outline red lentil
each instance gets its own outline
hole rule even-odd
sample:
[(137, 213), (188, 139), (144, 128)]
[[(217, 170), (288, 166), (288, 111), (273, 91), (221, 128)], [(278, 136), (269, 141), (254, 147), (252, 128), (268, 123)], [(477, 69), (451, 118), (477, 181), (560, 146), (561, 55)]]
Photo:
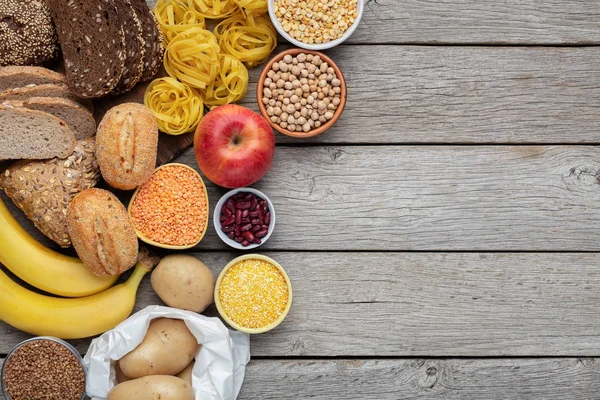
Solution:
[(177, 165), (169, 165), (157, 170), (150, 179), (139, 190), (130, 210), (132, 221), (136, 229), (149, 239), (162, 244), (177, 246), (183, 246), (196, 243), (201, 239), (206, 227), (208, 215), (207, 201), (204, 184), (196, 172), (185, 167)]
[(258, 259), (246, 259), (232, 266), (223, 276), (219, 289), (219, 300), (226, 315), (235, 323), (246, 328), (264, 328), (278, 319), (284, 312), (289, 300), (289, 293), (287, 283), (279, 269), (269, 262)]

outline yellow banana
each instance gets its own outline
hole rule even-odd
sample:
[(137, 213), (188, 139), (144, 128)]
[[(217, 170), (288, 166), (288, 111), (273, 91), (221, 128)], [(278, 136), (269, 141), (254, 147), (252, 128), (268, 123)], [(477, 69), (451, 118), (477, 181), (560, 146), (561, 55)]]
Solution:
[(49, 293), (65, 297), (77, 297), (88, 296), (102, 291), (112, 286), (118, 277), (99, 277), (89, 272), (78, 258), (69, 257), (49, 249), (38, 242), (24, 230), (12, 215), (2, 200), (0, 198), (0, 262), (21, 279), (39, 289)]
[(126, 282), (112, 287), (103, 292), (90, 296), (78, 298), (60, 298), (47, 296), (36, 293), (24, 288), (16, 283), (0, 270), (0, 319), (18, 329), (34, 335), (58, 337), (64, 339), (77, 339), (97, 335), (113, 328), (128, 317), (133, 309), (139, 284), (146, 273), (150, 271), (156, 260), (145, 261), (141, 257), (132, 274)]

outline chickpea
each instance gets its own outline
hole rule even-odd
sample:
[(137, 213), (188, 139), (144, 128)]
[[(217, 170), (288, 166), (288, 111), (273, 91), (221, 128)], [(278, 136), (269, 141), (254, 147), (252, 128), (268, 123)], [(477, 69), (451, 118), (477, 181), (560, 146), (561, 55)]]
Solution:
[(272, 66), (272, 70), (274, 71), (278, 71), (280, 70), (280, 66), (278, 62), (275, 62)]
[(314, 126), (316, 128), (320, 127), (321, 126), (321, 122), (319, 121), (315, 121)]
[(305, 53), (302, 53), (298, 54), (296, 58), (297, 58), (297, 60), (301, 63), (305, 62), (307, 59), (307, 57)]
[(266, 96), (262, 98), (262, 102), (265, 106), (266, 105), (269, 103), (269, 100)]
[(298, 103), (299, 99), (299, 97), (295, 94), (290, 97), (290, 102), (296, 104), (294, 103)]
[(285, 98), (290, 98), (292, 96), (293, 92), (290, 90), (285, 90), (283, 95), (284, 95)]
[(286, 121), (281, 121), (279, 125), (283, 128), (286, 129), (288, 125)]
[(270, 119), (272, 122), (277, 123), (278, 121), (278, 117), (276, 116), (271, 116)]
[(292, 56), (288, 54), (289, 55), (285, 55), (283, 58), (284, 63), (287, 63), (288, 64), (292, 62), (293, 58)]
[(284, 88), (287, 90), (291, 90), (293, 89), (293, 85), (291, 81), (290, 83), (289, 81), (284, 83)]
[(277, 87), (275, 83), (271, 83), (269, 86), (269, 90), (270, 88), (273, 92), (274, 91), (278, 88)]
[(302, 126), (302, 130), (305, 132), (309, 132), (311, 129), (311, 127), (309, 123), (304, 123)]
[(341, 102), (341, 99), (338, 97), (334, 97), (332, 101), (332, 104), (337, 107)]
[(289, 116), (286, 112), (282, 112), (280, 116), (280, 119), (283, 121), (287, 121), (287, 120)]
[(299, 80), (296, 80), (292, 82), (292, 85), (294, 89), (298, 89), (297, 88), (301, 87), (301, 84)]
[(292, 67), (291, 71), (293, 75), (299, 76), (302, 70), (301, 69), (299, 66), (296, 65)]
[(284, 98), (282, 102), (284, 104), (282, 105), (286, 105), (290, 104), (290, 99), (288, 98)]
[(284, 82), (288, 80), (289, 78), (289, 74), (287, 72), (283, 72), (280, 76), (281, 78)]
[(267, 74), (268, 79), (265, 79), (265, 83), (266, 85), (268, 81), (270, 83), (272, 79), (275, 74), (275, 70), (274, 72), (272, 68)]
[[(304, 98), (301, 98), (300, 101), (301, 106), (306, 106), (307, 102), (308, 101)], [(303, 109), (305, 109), (304, 107)]]
[(276, 103), (275, 99), (270, 99), (268, 103), (269, 106), (273, 107)]
[(332, 119), (334, 114), (332, 113), (334, 112), (328, 111), (327, 111), (324, 116), (325, 116), (326, 120), (328, 120)]
[(279, 70), (280, 70), (285, 73), (286, 72), (287, 72), (289, 68), (288, 64), (284, 63), (279, 62), (281, 63), (277, 64), (279, 65)]
[(274, 115), (275, 115), (279, 117), (281, 116), (282, 112), (281, 108), (279, 107), (275, 107), (274, 110)]
[(297, 88), (294, 90), (294, 94), (300, 97), (301, 96), (303, 96), (303, 92), (301, 88)]
[(281, 79), (279, 79), (276, 83), (277, 88), (282, 88), (284, 86), (285, 82)]
[(301, 113), (298, 111), (297, 111), (293, 114), (295, 119), (297, 119), (301, 117)]
[(331, 82), (332, 86), (337, 87), (341, 86), (341, 82), (338, 78), (334, 78)]
[(288, 124), (288, 130), (293, 131), (295, 131), (296, 128), (294, 124), (290, 124), (289, 126)]
[(294, 124), (295, 122), (295, 120), (293, 116), (291, 115), (290, 115), (287, 120), (288, 124)]

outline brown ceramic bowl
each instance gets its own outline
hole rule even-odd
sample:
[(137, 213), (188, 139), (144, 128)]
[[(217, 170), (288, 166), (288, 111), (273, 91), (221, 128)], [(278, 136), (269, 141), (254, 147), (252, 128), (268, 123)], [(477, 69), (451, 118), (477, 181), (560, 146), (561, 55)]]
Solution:
[[(343, 112), (346, 102), (347, 92), (345, 79), (339, 67), (327, 56), (321, 52), (297, 48), (293, 48), (282, 52), (273, 57), (266, 65), (263, 70), (258, 81), (256, 92), (259, 107), (262, 114), (272, 127), (274, 129), (287, 136), (301, 138), (307, 138), (319, 135), (333, 126)], [(319, 127), (308, 132), (301, 132), (291, 131), (281, 127), (272, 121), (268, 115), (266, 107), (262, 102), (264, 83), (268, 73), (271, 69), (273, 64), (282, 60), (284, 56), (289, 55), (295, 56), (301, 53), (317, 55), (330, 66), (334, 69), (336, 76), (341, 82), (340, 102), (332, 119)]]

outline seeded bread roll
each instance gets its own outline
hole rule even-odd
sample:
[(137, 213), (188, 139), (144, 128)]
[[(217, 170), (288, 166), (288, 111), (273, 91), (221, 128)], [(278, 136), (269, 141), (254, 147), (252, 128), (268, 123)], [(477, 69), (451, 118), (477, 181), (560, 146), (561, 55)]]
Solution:
[(130, 90), (139, 82), (144, 70), (143, 59), (145, 51), (145, 43), (143, 37), (143, 28), (141, 22), (138, 17), (129, 0), (115, 0), (117, 7), (124, 29), (126, 48), (126, 58), (124, 70), (121, 79), (117, 85), (113, 90), (112, 94), (119, 94), (124, 93)]
[(67, 211), (67, 223), (68, 231), (75, 250), (85, 266), (94, 274), (100, 276), (113, 276), (124, 272), (133, 266), (137, 258), (138, 252), (138, 242), (135, 230), (123, 205), (113, 193), (102, 189), (87, 189), (78, 194), (71, 202)]
[(95, 140), (91, 138), (77, 143), (73, 152), (67, 159), (54, 158), (49, 160), (35, 161), (25, 160), (17, 162), (10, 166), (0, 176), (0, 185), (11, 199), (17, 205), (42, 233), (62, 247), (69, 247), (71, 242), (67, 229), (67, 221), (66, 214), (68, 206), (73, 197), (82, 191), (96, 185), (100, 177), (100, 173), (95, 156)]
[(89, 110), (75, 102), (64, 98), (44, 97), (33, 97), (23, 101), (18, 100), (12, 101), (6, 101), (0, 104), (5, 108), (16, 107), (23, 107), (34, 110), (42, 111), (52, 115), (65, 122), (74, 134), (76, 140), (82, 140), (96, 135), (96, 124), (93, 116)]
[(62, 74), (56, 72), (46, 68), (33, 66), (9, 66), (0, 68), (0, 91), (27, 86), (32, 84), (36, 85), (47, 84), (53, 84), (66, 85), (66, 77)]
[(43, 0), (1, 0), (0, 5), (0, 66), (17, 65), (40, 65), (47, 64), (57, 59), (59, 54), (57, 36), (48, 7)]
[(47, 159), (56, 157), (63, 158), (67, 157), (73, 152), (75, 145), (75, 138), (73, 132), (67, 127), (65, 122), (45, 112), (23, 108), (5, 108), (0, 105), (0, 160), (23, 159)]
[(145, 45), (145, 50), (143, 63), (144, 71), (141, 77), (141, 81), (146, 81), (152, 79), (158, 72), (162, 64), (162, 59), (164, 51), (162, 31), (154, 15), (150, 10), (145, 0), (129, 0), (133, 8), (142, 24), (143, 30), (143, 37)]
[(146, 182), (151, 176), (155, 167), (157, 154), (158, 136), (158, 128), (156, 119), (151, 111), (142, 104), (134, 103), (124, 103), (110, 109), (105, 115), (99, 125), (97, 132), (97, 147), (96, 154), (102, 174), (107, 183), (116, 188), (124, 190), (132, 190)]
[(125, 48), (125, 36), (122, 23), (113, 0), (94, 1), (86, 0), (47, 0), (53, 18), (56, 26), (59, 40), (63, 54), (68, 85), (77, 96), (85, 98), (94, 98), (101, 97), (109, 93), (119, 82), (124, 70), (126, 53)]
[(0, 102), (16, 100), (20, 100), (24, 101), (34, 97), (58, 97), (68, 99), (77, 102), (91, 111), (93, 110), (93, 106), (90, 100), (79, 98), (64, 84), (42, 84), (38, 85), (34, 84), (30, 84), (25, 86), (6, 90), (0, 92)]

